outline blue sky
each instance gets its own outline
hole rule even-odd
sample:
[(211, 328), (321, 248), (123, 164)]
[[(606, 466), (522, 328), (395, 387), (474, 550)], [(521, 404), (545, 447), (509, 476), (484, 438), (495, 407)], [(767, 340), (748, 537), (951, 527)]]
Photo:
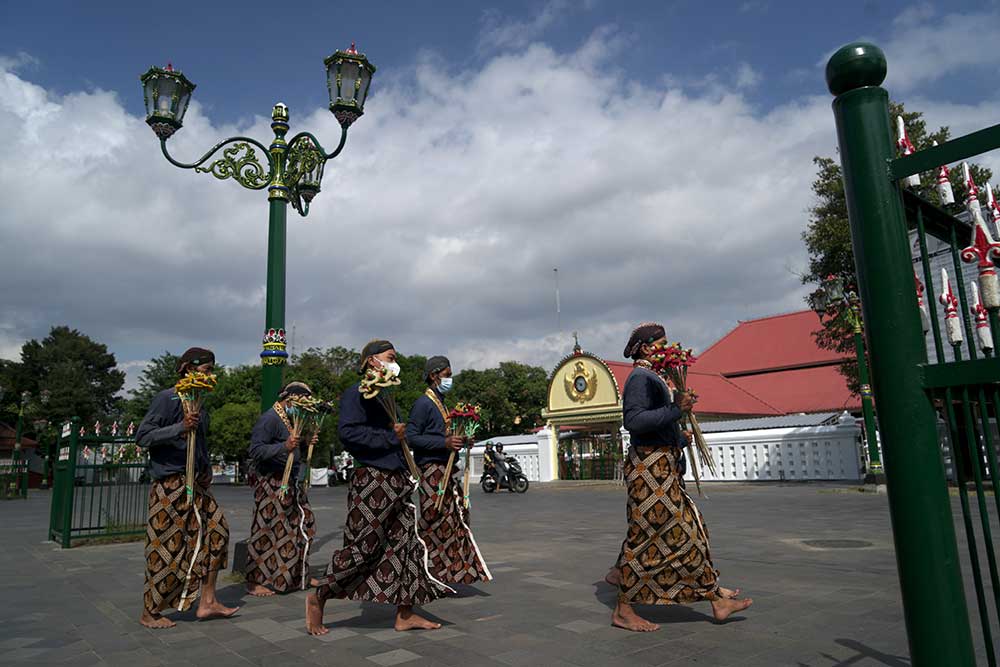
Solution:
[[(151, 356), (195, 343), (214, 347), (223, 364), (254, 363), (263, 333), (266, 196), (168, 165), (144, 120), (138, 76), (150, 65), (171, 62), (198, 85), (183, 129), (168, 142), (177, 158), (192, 159), (225, 136), (248, 134), (267, 143), (269, 108), (278, 100), (291, 106), (293, 132), (307, 128), (331, 145), (339, 130), (328, 110), (322, 59), (354, 41), (378, 67), (364, 117), (353, 126), (343, 154), (327, 166), (323, 188), (306, 223), (290, 212), (287, 327), (296, 322), (297, 346), (360, 345), (373, 336), (390, 337), (404, 353), (448, 354), (458, 367), (484, 367), (509, 358), (549, 367), (572, 347), (572, 330), (588, 350), (615, 360), (635, 321), (663, 319), (672, 338), (702, 349), (743, 319), (799, 310), (808, 289), (798, 278), (807, 260), (800, 239), (812, 202), (813, 155), (835, 155), (836, 137), (822, 70), (826, 56), (843, 43), (865, 37), (883, 46), (889, 59), (889, 93), (959, 134), (997, 122), (1000, 14), (997, 3), (632, 2), (545, 0), (502, 4), (289, 2), (279, 15), (272, 4), (247, 2), (149, 3), (4, 2), (0, 11), (0, 131), (8, 148), (0, 167), (4, 309), (0, 310), (0, 356), (16, 358), (25, 339), (43, 337), (53, 324), (69, 324), (108, 344), (133, 379)], [(562, 330), (556, 325), (552, 267), (561, 267)], [(988, 155), (982, 161), (1000, 173), (1000, 161)]]
[[(514, 0), (502, 3), (448, 2), (336, 2), (310, 0), (288, 4), (289, 10), (275, 11), (273, 2), (175, 2), (156, 8), (135, 2), (7, 2), (0, 37), (6, 56), (25, 52), (39, 61), (28, 70), (32, 80), (50, 90), (63, 93), (94, 87), (118, 92), (129, 112), (139, 113), (141, 106), (137, 76), (150, 64), (172, 62), (199, 85), (196, 94), (215, 121), (235, 121), (264, 112), (279, 98), (299, 110), (324, 103), (322, 59), (354, 40), (380, 69), (376, 80), (396, 76), (418, 58), (433, 54), (452, 73), (476, 68), (507, 43), (490, 43), (490, 35), (500, 27), (522, 35), (525, 41), (542, 40), (558, 51), (572, 51), (593, 32), (613, 25), (629, 44), (617, 62), (627, 77), (651, 83), (668, 74), (691, 86), (747, 63), (766, 83), (755, 90), (751, 100), (765, 108), (802, 94), (826, 94), (819, 61), (838, 45), (863, 37), (888, 41), (901, 14), (916, 7), (912, 2), (849, 2), (832, 3), (755, 0), (724, 2), (614, 2), (607, 0), (552, 2)], [(984, 89), (978, 76), (940, 80), (944, 90), (958, 91), (961, 84), (973, 96)], [(994, 3), (948, 2), (947, 11), (975, 10)]]

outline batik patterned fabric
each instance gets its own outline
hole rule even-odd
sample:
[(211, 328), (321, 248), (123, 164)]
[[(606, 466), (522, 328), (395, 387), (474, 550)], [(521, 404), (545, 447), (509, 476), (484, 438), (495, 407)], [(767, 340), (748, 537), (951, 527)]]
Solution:
[(708, 534), (699, 511), (685, 489), (683, 478), (679, 471), (681, 450), (673, 447), (654, 448), (643, 454), (634, 446), (629, 449), (625, 472), (628, 495), (628, 532), (619, 560), (621, 575), (619, 599), (627, 604), (684, 604), (718, 598), (718, 573), (711, 561)]
[[(150, 483), (146, 549), (146, 579), (144, 593), (144, 608), (153, 615), (170, 608), (182, 608), (186, 609), (199, 594), (202, 581), (209, 573), (227, 568), (229, 529), (222, 511), (209, 489), (197, 483), (194, 495), (194, 504), (200, 516), (201, 524), (187, 499), (183, 474), (174, 474), (159, 480), (154, 480)], [(191, 572), (185, 596), (185, 583), (190, 567)]]
[(320, 579), (317, 595), (321, 601), (333, 597), (400, 605), (424, 605), (452, 590), (434, 578), (428, 570), (427, 548), (416, 532), (416, 509), (410, 499), (413, 487), (408, 474), (401, 471), (390, 471), (361, 466), (353, 471), (348, 498), (348, 511), (344, 532), (344, 547), (334, 553), (324, 577)]
[(469, 513), (463, 502), (461, 477), (454, 468), (444, 495), (441, 513), (435, 507), (439, 485), (444, 476), (446, 465), (434, 463), (423, 467), (420, 488), (421, 517), (418, 524), (419, 534), (427, 546), (429, 557), (429, 570), (439, 580), (448, 583), (472, 584), (478, 581), (490, 581), (492, 577), (469, 528)]
[(297, 484), (292, 484), (284, 498), (280, 498), (281, 477), (272, 475), (263, 475), (257, 479), (254, 492), (255, 508), (248, 548), (247, 581), (265, 586), (282, 593), (297, 590), (303, 590), (307, 587), (309, 571), (308, 560), (315, 531), (315, 519), (305, 492)]

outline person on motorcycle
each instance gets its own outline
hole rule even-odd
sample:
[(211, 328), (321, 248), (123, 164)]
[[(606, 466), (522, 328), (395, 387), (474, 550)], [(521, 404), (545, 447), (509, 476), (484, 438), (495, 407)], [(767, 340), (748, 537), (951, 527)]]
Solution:
[(506, 456), (503, 450), (503, 445), (498, 443), (495, 447), (495, 453), (493, 457), (493, 464), (495, 471), (495, 475), (497, 479), (497, 489), (503, 489), (505, 480), (509, 488), (510, 486), (509, 466), (506, 461)]

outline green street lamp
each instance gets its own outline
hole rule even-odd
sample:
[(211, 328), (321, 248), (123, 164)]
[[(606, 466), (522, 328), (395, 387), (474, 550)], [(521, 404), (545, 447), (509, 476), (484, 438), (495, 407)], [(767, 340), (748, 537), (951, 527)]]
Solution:
[[(319, 192), (326, 162), (338, 156), (346, 143), (348, 129), (363, 113), (372, 77), (376, 69), (352, 44), (348, 50), (338, 50), (324, 60), (330, 101), (329, 107), (342, 129), (339, 145), (328, 154), (317, 138), (308, 132), (300, 132), (286, 142), (285, 137), (289, 130), (288, 106), (280, 102), (273, 107), (271, 127), (274, 135), (269, 148), (249, 137), (237, 136), (218, 143), (196, 162), (184, 163), (172, 158), (167, 149), (167, 140), (180, 129), (195, 85), (169, 64), (164, 68), (152, 67), (140, 77), (144, 91), (147, 123), (160, 139), (162, 153), (170, 163), (178, 167), (211, 174), (221, 180), (232, 179), (249, 190), (268, 189), (269, 215), (265, 318), (265, 332), (260, 356), (263, 368), (261, 406), (264, 411), (274, 403), (281, 388), (283, 367), (288, 358), (285, 330), (286, 220), (288, 203), (303, 217), (308, 215), (310, 204)], [(259, 160), (255, 147), (261, 151), (266, 166)], [(222, 156), (208, 162), (221, 148)]]
[(869, 459), (869, 469), (865, 481), (880, 482), (883, 473), (877, 441), (873, 403), (873, 396), (862, 334), (863, 330), (860, 301), (856, 293), (852, 291), (845, 291), (844, 282), (841, 277), (829, 276), (811, 297), (812, 307), (819, 316), (821, 321), (826, 314), (830, 314), (834, 320), (843, 317), (852, 330), (858, 368), (862, 408)]

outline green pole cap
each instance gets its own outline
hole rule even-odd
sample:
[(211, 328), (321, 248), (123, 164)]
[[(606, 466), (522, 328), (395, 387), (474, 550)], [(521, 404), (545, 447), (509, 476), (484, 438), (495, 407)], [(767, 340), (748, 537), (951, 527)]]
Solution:
[(841, 47), (830, 59), (826, 67), (826, 79), (829, 90), (835, 97), (854, 89), (870, 86), (878, 86), (884, 81), (887, 70), (887, 64), (885, 56), (881, 49), (873, 44), (865, 42), (854, 42)]

